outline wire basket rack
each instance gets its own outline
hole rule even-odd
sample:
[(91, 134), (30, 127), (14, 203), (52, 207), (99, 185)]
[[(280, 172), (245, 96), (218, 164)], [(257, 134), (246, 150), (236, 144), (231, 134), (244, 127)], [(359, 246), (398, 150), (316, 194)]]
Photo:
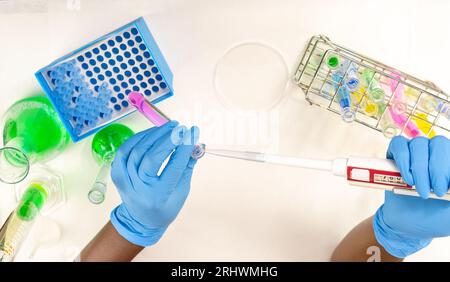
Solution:
[(312, 105), (318, 105), (340, 115), (345, 122), (356, 122), (381, 132), (388, 138), (402, 134), (410, 138), (420, 136), (432, 137), (436, 135), (443, 135), (450, 136), (450, 97), (431, 82), (422, 80), (350, 50), (335, 43), (325, 36), (321, 35), (312, 37), (307, 46), (294, 76), (294, 82), (305, 92), (306, 100)]

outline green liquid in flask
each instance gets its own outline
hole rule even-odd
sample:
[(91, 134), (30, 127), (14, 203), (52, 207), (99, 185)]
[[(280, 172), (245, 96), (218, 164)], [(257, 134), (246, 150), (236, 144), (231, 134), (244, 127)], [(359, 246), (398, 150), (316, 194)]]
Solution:
[(112, 124), (101, 130), (95, 135), (92, 144), (92, 153), (94, 158), (99, 165), (101, 165), (105, 162), (111, 162), (120, 146), (131, 137), (135, 134), (131, 129), (124, 125), (120, 124)]
[[(54, 157), (64, 150), (67, 146), (69, 142), (69, 136), (48, 98), (41, 96), (33, 96), (19, 101), (12, 105), (7, 111), (4, 117), (3, 138), (4, 147), (1, 152), (0, 165), (4, 172), (0, 176), (0, 180), (7, 183), (16, 183), (24, 179), (29, 169), (29, 162), (34, 163), (45, 161)], [(7, 168), (7, 164), (13, 167)]]
[(99, 131), (94, 137), (92, 143), (92, 153), (95, 160), (101, 167), (94, 184), (88, 194), (88, 197), (91, 202), (95, 204), (99, 204), (103, 202), (105, 198), (106, 188), (107, 190), (106, 180), (109, 174), (111, 164), (120, 146), (131, 137), (135, 134), (130, 128), (120, 124), (112, 124)]

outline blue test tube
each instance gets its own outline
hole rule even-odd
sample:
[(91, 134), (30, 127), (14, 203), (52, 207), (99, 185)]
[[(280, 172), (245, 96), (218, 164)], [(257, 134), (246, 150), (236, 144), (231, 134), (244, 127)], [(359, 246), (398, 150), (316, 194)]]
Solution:
[[(341, 115), (342, 119), (346, 122), (350, 122), (354, 121), (355, 117), (355, 113), (351, 106), (351, 101), (350, 90), (347, 84), (343, 79), (345, 71), (341, 68), (334, 72), (331, 76), (332, 80), (339, 86), (336, 98), (339, 103), (341, 111)], [(359, 85), (359, 79), (358, 82)]]
[(342, 73), (346, 73), (345, 84), (350, 91), (356, 91), (358, 88), (360, 80), (359, 81), (358, 73), (358, 69), (356, 65), (352, 62), (348, 60), (345, 60), (342, 64), (339, 70)]
[(339, 103), (341, 110), (341, 115), (342, 119), (346, 122), (350, 122), (354, 121), (355, 117), (355, 113), (353, 109), (351, 107), (351, 100), (350, 93), (346, 85), (342, 85), (338, 90), (337, 96), (337, 100)]

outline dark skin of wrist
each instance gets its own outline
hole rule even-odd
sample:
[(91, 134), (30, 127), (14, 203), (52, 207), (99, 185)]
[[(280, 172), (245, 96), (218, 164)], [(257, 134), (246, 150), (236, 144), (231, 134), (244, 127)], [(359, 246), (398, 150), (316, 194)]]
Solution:
[[(128, 262), (134, 259), (143, 249), (143, 247), (132, 244), (119, 234), (109, 221), (103, 228), (91, 241), (83, 250), (80, 255), (80, 262)], [(374, 246), (379, 248), (380, 252), (380, 261), (385, 262), (400, 262), (404, 259), (395, 257), (386, 252), (382, 246), (377, 241), (375, 237), (372, 225), (373, 217), (370, 217), (362, 222), (350, 231), (342, 241), (341, 241), (332, 254), (331, 261), (358, 261), (365, 262), (374, 254), (366, 252), (369, 248)]]
[(138, 254), (143, 250), (143, 247), (132, 244), (120, 235), (109, 221), (102, 229), (83, 250), (80, 255), (80, 262), (130, 262)]
[(392, 256), (377, 242), (372, 225), (373, 221), (373, 217), (370, 217), (362, 222), (351, 230), (335, 249), (331, 257), (331, 261), (364, 262), (369, 260), (374, 255), (370, 251), (368, 255), (368, 249), (371, 247), (375, 247), (379, 249), (379, 257), (381, 262), (400, 262), (404, 259)]

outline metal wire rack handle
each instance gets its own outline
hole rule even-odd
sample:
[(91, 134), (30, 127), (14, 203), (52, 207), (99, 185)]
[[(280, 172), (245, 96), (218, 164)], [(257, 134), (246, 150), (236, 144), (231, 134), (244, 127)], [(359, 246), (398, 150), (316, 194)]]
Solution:
[[(395, 77), (392, 77), (389, 73), (385, 73), (386, 69), (388, 71), (397, 73), (401, 77), (407, 78), (420, 84), (425, 85), (431, 90), (449, 97), (445, 92), (434, 83), (430, 81), (426, 81), (413, 76), (394, 68), (376, 60), (366, 56), (360, 54), (348, 48), (342, 46), (338, 44), (331, 41), (328, 36), (322, 35), (316, 35), (311, 38), (306, 48), (312, 45), (312, 42), (317, 41), (314, 44), (313, 50), (317, 47), (317, 43), (321, 40), (325, 43), (329, 45), (335, 52), (339, 53), (343, 52), (348, 53), (354, 56), (363, 61), (367, 61), (372, 63), (372, 64), (380, 66), (382, 70), (373, 69), (377, 72), (383, 72), (383, 74), (395, 80), (399, 79)], [(294, 81), (298, 84), (299, 77), (297, 78), (299, 72), (303, 75), (302, 63), (308, 53), (306, 49), (297, 69), (296, 74), (294, 77)], [(436, 96), (433, 92), (428, 94)], [(310, 57), (314, 52), (310, 52)], [(371, 66), (367, 66), (368, 68), (372, 68)], [(414, 84), (410, 86), (415, 87)], [(309, 61), (309, 57), (307, 61)]]

